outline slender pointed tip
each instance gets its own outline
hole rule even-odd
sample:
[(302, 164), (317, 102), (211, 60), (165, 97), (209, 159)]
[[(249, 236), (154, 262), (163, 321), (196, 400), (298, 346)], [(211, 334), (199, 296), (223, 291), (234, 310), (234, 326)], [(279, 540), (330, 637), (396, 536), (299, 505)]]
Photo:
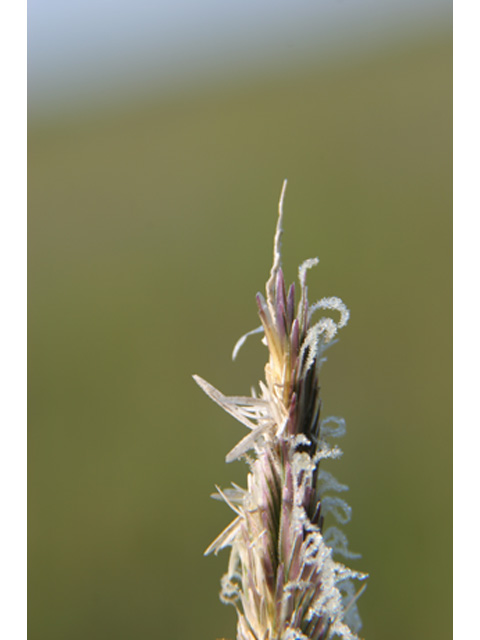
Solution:
[(211, 396), (210, 390), (215, 388), (213, 388), (208, 382), (198, 375), (195, 373), (192, 377), (199, 387), (206, 393)]
[(281, 238), (283, 231), (282, 225), (283, 217), (283, 206), (287, 182), (286, 178), (283, 183), (278, 206), (278, 215), (274, 239), (273, 263), (271, 269), (269, 278), (266, 284), (267, 301), (271, 310), (273, 307), (273, 303), (275, 291), (276, 275), (281, 265)]
[(287, 179), (284, 179), (281, 190), (281, 192), (279, 200), (279, 221), (281, 225), (281, 219), (283, 211), (283, 203), (284, 201), (287, 184)]
[(283, 207), (285, 196), (287, 185), (287, 179), (284, 179), (281, 190), (281, 192), (279, 200), (278, 211), (279, 215), (277, 225), (277, 231), (281, 231), (281, 227), (283, 215)]

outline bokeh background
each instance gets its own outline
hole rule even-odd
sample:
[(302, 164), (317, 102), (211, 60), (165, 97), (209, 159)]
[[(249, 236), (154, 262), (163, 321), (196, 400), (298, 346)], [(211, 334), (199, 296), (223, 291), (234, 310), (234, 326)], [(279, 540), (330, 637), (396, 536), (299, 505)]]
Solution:
[(347, 528), (351, 548), (364, 554), (354, 565), (372, 575), (360, 603), (365, 639), (444, 638), (451, 637), (451, 229), (451, 28), (449, 3), (440, 1), (324, 0), (320, 2), (131, 2), (31, 0), (29, 8), (29, 626), (31, 640), (235, 638), (235, 611), (218, 602), (219, 583), (228, 555), (204, 559), (203, 550), (231, 518), (226, 507), (209, 499), (214, 484), (245, 483), (246, 467), (241, 463), (226, 465), (223, 458), (245, 431), (204, 396), (190, 377), (197, 372), (226, 393), (245, 394), (262, 376), (265, 348), (253, 337), (232, 365), (229, 354), (238, 336), (258, 325), (254, 296), (268, 278), (278, 198), (283, 178), (289, 179), (285, 205), (284, 266), (289, 281), (302, 260), (319, 255), (321, 264), (309, 274), (310, 297), (339, 295), (351, 309), (351, 319), (323, 370), (324, 415), (343, 415), (348, 423), (343, 458), (330, 469), (349, 486), (353, 517)]

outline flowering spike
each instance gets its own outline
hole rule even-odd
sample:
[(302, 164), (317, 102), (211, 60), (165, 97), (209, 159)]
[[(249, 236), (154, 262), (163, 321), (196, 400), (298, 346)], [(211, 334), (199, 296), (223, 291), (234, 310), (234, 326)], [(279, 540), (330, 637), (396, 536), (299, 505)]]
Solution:
[[(351, 507), (342, 499), (331, 493), (345, 492), (348, 488), (319, 466), (323, 459), (337, 459), (342, 453), (339, 447), (330, 445), (330, 439), (345, 434), (344, 420), (335, 416), (320, 420), (321, 404), (318, 378), (324, 350), (333, 343), (338, 331), (348, 323), (349, 310), (338, 297), (326, 297), (309, 307), (306, 282), (306, 271), (318, 263), (318, 259), (306, 260), (299, 269), (300, 298), (295, 312), (295, 287), (291, 284), (287, 296), (281, 264), (281, 242), (285, 181), (282, 188), (274, 245), (273, 262), (266, 288), (266, 297), (259, 293), (256, 300), (262, 326), (246, 334), (235, 344), (233, 359), (249, 335), (262, 332), (270, 356), (265, 367), (265, 382), (259, 381), (259, 394), (253, 390), (251, 396), (226, 396), (198, 376), (193, 376), (203, 391), (226, 411), (250, 430), (227, 456), (227, 463), (244, 456), (250, 467), (246, 490), (236, 487), (218, 491), (213, 497), (226, 502), (235, 513), (235, 520), (214, 540), (205, 553), (217, 553), (225, 547), (231, 547), (228, 571), (222, 579), (221, 601), (234, 605), (238, 613), (237, 640), (326, 640), (336, 636), (346, 640), (356, 640), (361, 625), (356, 602), (362, 590), (357, 590), (352, 580), (365, 580), (366, 575), (348, 568), (333, 557), (336, 553), (346, 558), (360, 557), (349, 551), (345, 534), (334, 525), (324, 530), (324, 518), (346, 524), (351, 516)], [(336, 312), (337, 318), (323, 317), (312, 325), (312, 315), (319, 309)]]

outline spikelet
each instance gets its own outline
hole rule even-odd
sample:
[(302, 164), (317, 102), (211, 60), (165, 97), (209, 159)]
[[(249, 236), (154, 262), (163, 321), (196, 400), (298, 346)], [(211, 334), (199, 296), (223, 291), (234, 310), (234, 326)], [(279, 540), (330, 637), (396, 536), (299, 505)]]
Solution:
[[(237, 640), (325, 640), (336, 636), (348, 640), (357, 639), (361, 624), (355, 602), (365, 587), (357, 590), (353, 581), (366, 579), (366, 574), (351, 570), (332, 556), (360, 557), (349, 550), (345, 534), (335, 526), (324, 529), (324, 517), (329, 516), (342, 525), (349, 521), (352, 511), (344, 499), (332, 494), (347, 490), (331, 474), (320, 468), (321, 459), (338, 458), (343, 452), (330, 441), (346, 433), (344, 420), (334, 417), (320, 419), (319, 373), (326, 348), (331, 345), (339, 329), (347, 324), (350, 312), (342, 301), (335, 297), (324, 298), (312, 305), (307, 300), (306, 272), (318, 263), (317, 259), (305, 261), (299, 268), (299, 301), (295, 306), (295, 285), (286, 290), (281, 265), (281, 239), (285, 180), (282, 190), (275, 236), (273, 265), (266, 287), (266, 296), (256, 294), (261, 326), (242, 337), (234, 347), (233, 359), (249, 335), (263, 333), (269, 356), (265, 369), (265, 381), (259, 383), (259, 393), (252, 392), (252, 396), (226, 396), (197, 375), (193, 377), (206, 394), (250, 431), (226, 456), (228, 462), (244, 457), (250, 468), (246, 490), (235, 485), (228, 489), (217, 488), (215, 498), (223, 500), (235, 512), (235, 518), (207, 549), (206, 554), (231, 546), (228, 570), (221, 582), (221, 601), (235, 605), (238, 615)], [(337, 318), (322, 317), (314, 322), (313, 317), (319, 309), (336, 312)]]

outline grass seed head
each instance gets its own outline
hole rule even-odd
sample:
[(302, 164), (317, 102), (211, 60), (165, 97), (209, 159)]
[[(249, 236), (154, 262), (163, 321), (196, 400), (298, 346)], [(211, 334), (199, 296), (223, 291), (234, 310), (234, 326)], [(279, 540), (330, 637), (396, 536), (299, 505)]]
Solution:
[[(320, 468), (321, 459), (338, 458), (343, 452), (330, 440), (345, 434), (345, 424), (341, 418), (331, 417), (322, 420), (319, 375), (325, 351), (349, 319), (349, 310), (338, 297), (325, 297), (310, 306), (307, 293), (307, 271), (318, 264), (317, 258), (304, 261), (298, 272), (299, 288), (297, 305), (295, 284), (286, 289), (281, 264), (281, 245), (285, 181), (281, 192), (272, 266), (264, 295), (258, 293), (256, 298), (261, 325), (240, 338), (233, 351), (234, 359), (249, 336), (261, 333), (268, 350), (268, 360), (265, 366), (265, 379), (251, 396), (226, 396), (197, 375), (193, 377), (206, 394), (248, 429), (248, 433), (226, 456), (227, 463), (243, 457), (250, 466), (246, 490), (234, 485), (229, 489), (218, 489), (214, 497), (223, 500), (235, 512), (235, 518), (207, 549), (206, 553), (217, 553), (226, 546), (231, 548), (228, 570), (221, 582), (221, 601), (235, 606), (238, 615), (237, 640), (326, 640), (335, 636), (348, 640), (357, 639), (361, 624), (356, 604), (360, 591), (353, 584), (367, 575), (350, 569), (333, 557), (355, 558), (359, 556), (349, 551), (345, 534), (335, 526), (324, 527), (325, 515), (344, 525), (350, 519), (351, 509), (343, 499), (331, 494), (347, 490), (331, 474)], [(315, 320), (317, 311), (335, 312), (336, 319), (328, 315)]]

